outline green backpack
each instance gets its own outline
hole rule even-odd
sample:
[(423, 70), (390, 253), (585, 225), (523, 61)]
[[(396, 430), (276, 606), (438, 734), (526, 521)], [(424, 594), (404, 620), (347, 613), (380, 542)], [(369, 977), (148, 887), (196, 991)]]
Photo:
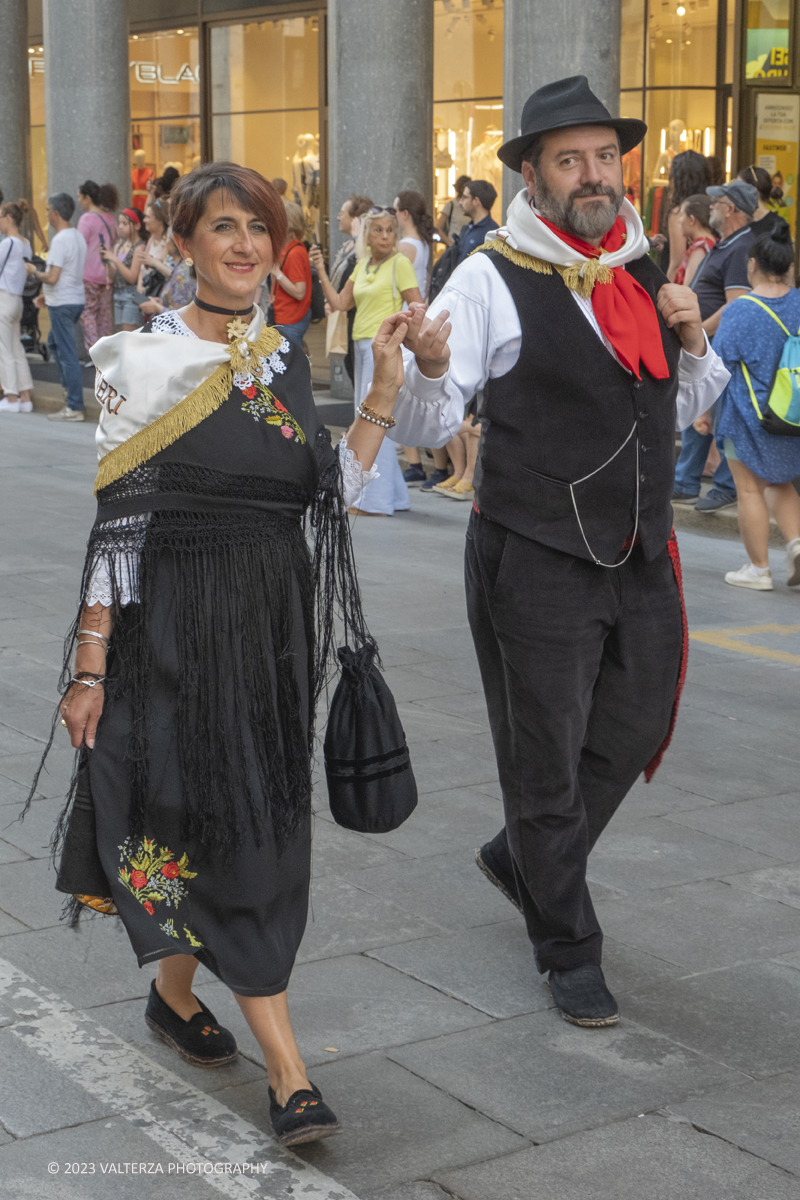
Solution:
[(778, 436), (800, 436), (800, 330), (793, 336), (775, 313), (753, 295), (740, 298), (757, 304), (780, 325), (787, 337), (780, 359), (770, 383), (766, 414), (762, 415), (745, 362), (740, 362), (741, 369), (761, 425), (767, 433)]

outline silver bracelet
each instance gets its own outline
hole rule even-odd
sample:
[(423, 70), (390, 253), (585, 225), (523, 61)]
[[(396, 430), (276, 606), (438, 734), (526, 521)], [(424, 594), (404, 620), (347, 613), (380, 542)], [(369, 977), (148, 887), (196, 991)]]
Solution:
[(97, 638), (102, 641), (107, 643), (109, 642), (109, 638), (105, 636), (86, 629), (79, 628), (76, 632), (80, 635), (83, 634), (92, 637)]
[(74, 676), (69, 680), (70, 684), (81, 684), (89, 688), (93, 688), (104, 683), (106, 678), (107, 677), (102, 677), (92, 680), (78, 678)]
[(107, 648), (96, 642), (85, 640), (78, 640), (76, 644), (76, 648), (86, 645), (90, 645), (98, 649), (102, 649), (106, 655), (107, 653)]

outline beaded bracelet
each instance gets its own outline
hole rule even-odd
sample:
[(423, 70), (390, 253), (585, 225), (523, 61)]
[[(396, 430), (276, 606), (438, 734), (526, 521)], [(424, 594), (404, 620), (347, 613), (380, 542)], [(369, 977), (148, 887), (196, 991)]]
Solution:
[(385, 417), (381, 416), (377, 411), (371, 408), (362, 401), (357, 408), (357, 415), (363, 419), (387, 429), (394, 427), (396, 423), (395, 419), (391, 416)]

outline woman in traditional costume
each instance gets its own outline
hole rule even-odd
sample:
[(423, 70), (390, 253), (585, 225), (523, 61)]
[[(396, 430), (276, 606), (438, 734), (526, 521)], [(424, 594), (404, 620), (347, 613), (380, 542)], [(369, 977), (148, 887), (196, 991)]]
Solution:
[(97, 852), (108, 886), (91, 906), (119, 912), (140, 964), (159, 963), (146, 1010), (147, 1024), (187, 1061), (205, 1067), (232, 1061), (236, 1043), (190, 988), (199, 961), (231, 987), (265, 1056), (270, 1082), (270, 1115), (277, 1137), (288, 1145), (336, 1133), (337, 1118), (308, 1079), (289, 1021), (286, 988), (306, 921), (310, 873), (311, 757), (315, 703), (327, 676), (336, 602), (355, 638), (365, 639), (345, 509), (370, 478), (402, 377), (400, 346), (409, 316), (386, 322), (376, 338), (374, 384), (337, 456), (314, 408), (308, 358), (265, 321), (253, 301), (286, 239), (286, 217), (280, 195), (257, 172), (227, 163), (211, 163), (183, 177), (172, 192), (173, 236), (197, 277), (197, 296), (188, 307), (156, 316), (141, 330), (102, 339), (92, 350), (102, 411), (98, 432), (97, 518), (90, 537), (78, 616), (68, 641), (61, 716), (79, 753), (75, 782), (57, 831), (63, 852), (58, 887), (88, 893), (81, 865), (71, 886), (71, 843), (83, 814), (94, 809)]

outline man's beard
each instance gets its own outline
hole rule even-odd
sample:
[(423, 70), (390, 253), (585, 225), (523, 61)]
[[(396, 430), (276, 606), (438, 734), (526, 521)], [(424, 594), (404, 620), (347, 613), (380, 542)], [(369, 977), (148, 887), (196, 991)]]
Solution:
[[(536, 170), (535, 204), (540, 213), (552, 223), (567, 232), (585, 240), (600, 239), (614, 224), (625, 195), (624, 190), (617, 191), (610, 185), (589, 185), (573, 190), (566, 199), (561, 200), (549, 189), (541, 173)], [(576, 207), (574, 200), (589, 196), (608, 197), (609, 202), (599, 201), (595, 204)]]
[(709, 219), (709, 226), (714, 232), (720, 235), (723, 233), (724, 227), (724, 217), (717, 209), (711, 212)]

